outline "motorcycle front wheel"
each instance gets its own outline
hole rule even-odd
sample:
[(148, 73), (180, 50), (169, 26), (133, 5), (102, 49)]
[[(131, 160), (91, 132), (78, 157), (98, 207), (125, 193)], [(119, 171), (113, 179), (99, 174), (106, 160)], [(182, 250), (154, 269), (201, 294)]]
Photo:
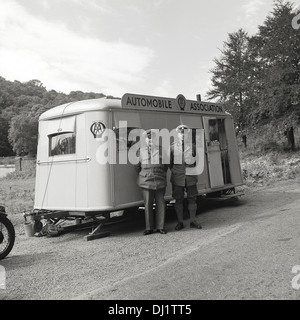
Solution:
[(13, 225), (9, 219), (4, 216), (0, 216), (0, 260), (5, 258), (10, 252), (12, 249), (14, 245), (15, 239), (15, 230)]

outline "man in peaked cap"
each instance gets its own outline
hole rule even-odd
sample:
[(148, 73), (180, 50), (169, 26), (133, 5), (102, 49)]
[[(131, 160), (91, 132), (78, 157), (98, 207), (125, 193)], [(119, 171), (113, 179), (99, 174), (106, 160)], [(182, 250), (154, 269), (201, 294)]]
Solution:
[[(166, 173), (168, 169), (168, 165), (163, 165), (162, 149), (159, 147), (157, 137), (154, 129), (149, 129), (143, 133), (142, 140), (146, 139), (144, 145), (143, 140), (139, 154), (139, 163), (135, 166), (139, 174), (137, 182), (141, 189), (143, 194), (145, 209), (145, 222), (146, 228), (143, 234), (148, 235), (153, 233), (155, 228), (160, 234), (166, 234), (165, 225), (165, 204), (164, 197), (167, 183), (166, 178)], [(154, 217), (153, 207), (154, 201), (156, 205), (155, 210), (155, 215)]]
[[(180, 230), (184, 228), (183, 219), (183, 209), (184, 191), (186, 190), (187, 194), (188, 206), (190, 217), (190, 227), (200, 229), (202, 228), (200, 224), (196, 221), (196, 217), (197, 205), (196, 200), (198, 193), (197, 186), (197, 182), (198, 178), (197, 175), (188, 175), (185, 170), (190, 166), (194, 166), (187, 163), (187, 157), (196, 153), (196, 149), (195, 145), (190, 142), (188, 146), (184, 146), (185, 139), (184, 138), (185, 134), (189, 134), (191, 129), (187, 126), (182, 124), (177, 127), (176, 129), (178, 140), (174, 142), (171, 146), (170, 168), (172, 173), (171, 176), (171, 180), (173, 192), (173, 196), (175, 200), (175, 209), (177, 217), (178, 222), (174, 230)], [(176, 164), (175, 158), (176, 154), (179, 154), (181, 158), (181, 162)]]
[(175, 130), (176, 130), (177, 133), (184, 133), (186, 131), (187, 133), (190, 132), (190, 128), (186, 125), (182, 124), (178, 126), (177, 126)]

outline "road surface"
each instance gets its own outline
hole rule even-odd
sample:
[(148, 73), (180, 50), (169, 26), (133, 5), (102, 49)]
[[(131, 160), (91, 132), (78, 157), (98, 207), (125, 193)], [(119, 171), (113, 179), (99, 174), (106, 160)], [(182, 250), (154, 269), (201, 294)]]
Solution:
[(169, 232), (165, 235), (157, 234), (143, 236), (144, 222), (142, 215), (135, 221), (124, 222), (110, 226), (111, 236), (91, 241), (84, 240), (87, 230), (73, 232), (52, 238), (27, 238), (20, 228), (15, 247), (9, 256), (0, 262), (6, 271), (6, 289), (0, 289), (0, 299), (83, 299), (116, 300), (159, 300), (163, 299), (178, 300), (216, 300), (249, 299), (262, 300), (293, 299), (300, 300), (300, 266), (300, 225), (300, 182), (289, 181), (249, 191), (234, 206), (221, 202), (204, 202), (196, 219), (204, 226), (202, 230), (186, 228), (180, 231), (175, 231), (176, 220), (174, 212), (169, 211), (166, 225)]

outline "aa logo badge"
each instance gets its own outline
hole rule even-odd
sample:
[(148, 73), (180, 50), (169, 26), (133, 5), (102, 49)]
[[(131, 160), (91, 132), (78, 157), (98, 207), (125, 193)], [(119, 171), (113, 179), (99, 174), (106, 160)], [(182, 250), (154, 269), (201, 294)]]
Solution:
[(91, 125), (90, 130), (92, 133), (95, 139), (96, 138), (101, 138), (106, 128), (105, 126), (102, 122), (98, 121), (96, 122), (95, 122)]
[(180, 110), (183, 111), (185, 110), (186, 104), (186, 98), (181, 94), (179, 94), (176, 99), (178, 105)]

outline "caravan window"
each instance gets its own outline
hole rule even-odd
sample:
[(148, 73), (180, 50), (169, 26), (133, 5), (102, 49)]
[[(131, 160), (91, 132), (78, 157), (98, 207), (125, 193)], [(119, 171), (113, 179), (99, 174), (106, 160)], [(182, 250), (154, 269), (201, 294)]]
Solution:
[(60, 133), (52, 135), (49, 136), (49, 156), (63, 155), (70, 154), (75, 154), (75, 147), (76, 143), (75, 134), (74, 132), (63, 132), (65, 133)]

